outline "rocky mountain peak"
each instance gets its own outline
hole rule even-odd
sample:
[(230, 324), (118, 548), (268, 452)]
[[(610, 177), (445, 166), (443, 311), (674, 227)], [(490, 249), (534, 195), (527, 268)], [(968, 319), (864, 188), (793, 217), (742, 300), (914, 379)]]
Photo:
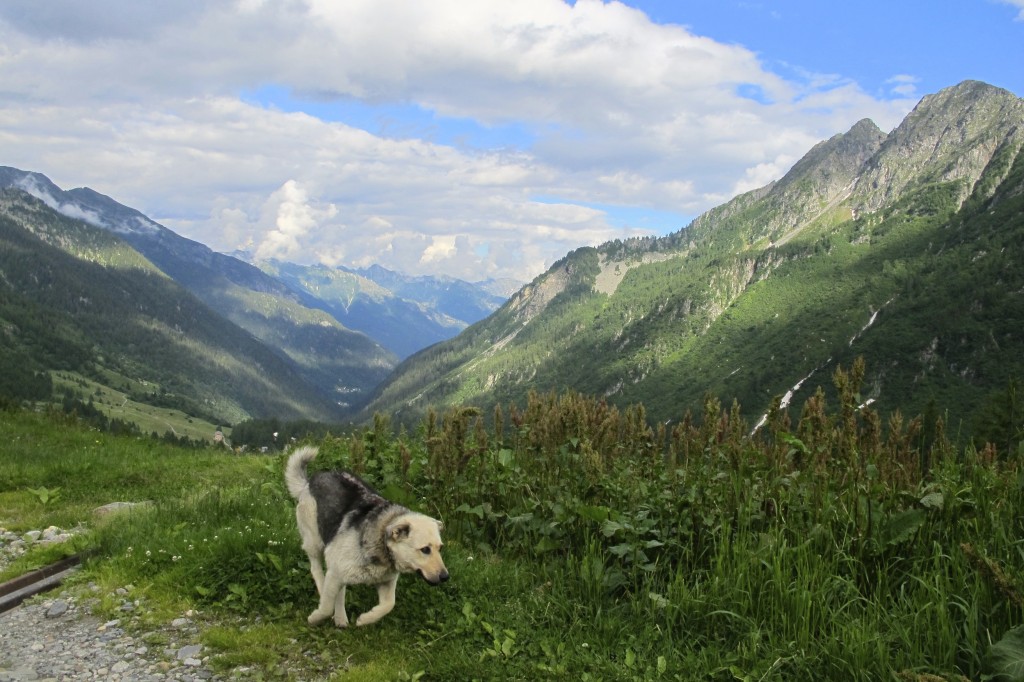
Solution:
[(967, 81), (925, 97), (888, 137), (876, 156), (869, 163), (858, 188), (864, 196), (866, 210), (873, 211), (887, 204), (916, 184), (963, 180), (959, 201), (965, 200), (999, 148), (1009, 144), (1019, 149), (1024, 139), (1024, 133), (1017, 124), (1024, 115), (1024, 101), (1007, 91), (978, 81)]
[(837, 135), (816, 145), (776, 184), (773, 193), (782, 193), (797, 185), (807, 186), (819, 199), (827, 202), (848, 191), (850, 184), (860, 172), (865, 162), (878, 152), (887, 137), (871, 119), (862, 119), (846, 133)]

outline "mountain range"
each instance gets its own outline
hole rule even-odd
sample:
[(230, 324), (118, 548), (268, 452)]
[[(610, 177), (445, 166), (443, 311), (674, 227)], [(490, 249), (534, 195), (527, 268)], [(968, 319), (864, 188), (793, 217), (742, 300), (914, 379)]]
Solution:
[(522, 283), (494, 280), (472, 283), (449, 277), (408, 276), (378, 266), (362, 269), (316, 265), (302, 265), (274, 260), (257, 261), (247, 254), (237, 253), (238, 257), (251, 263), (267, 274), (285, 283), (293, 290), (304, 293), (308, 305), (325, 311), (348, 328), (362, 332), (402, 359), (425, 347), (453, 337), (473, 322), (483, 319), (501, 305)]
[[(476, 285), (449, 278), (408, 277), (377, 267), (366, 273), (276, 262), (253, 264), (180, 236), (140, 213), (86, 187), (63, 191), (42, 174), (0, 166), (0, 230), (4, 247), (0, 253), (0, 318), (7, 332), (0, 342), (8, 359), (21, 358), (19, 364), (8, 363), (8, 372), (77, 369), (102, 382), (133, 386), (132, 395), (145, 403), (155, 399), (142, 385), (159, 391), (159, 401), (225, 424), (253, 416), (339, 420), (364, 401), (403, 356), (454, 335), (504, 302), (493, 281)], [(68, 346), (69, 363), (41, 349)], [(41, 272), (54, 273), (45, 293), (38, 287)], [(38, 325), (31, 321), (58, 316), (60, 324)]]
[(949, 429), (967, 430), (1024, 372), (1024, 104), (1012, 93), (974, 80), (925, 96), (898, 127), (886, 134), (868, 119), (812, 148), (784, 177), (706, 212), (684, 229), (664, 237), (617, 241), (571, 252), (510, 298), (497, 312), (453, 338), (405, 359), (380, 387), (362, 415), (383, 412), (411, 422), (437, 405), (471, 404), (487, 410), (498, 404), (521, 403), (528, 393), (571, 389), (621, 405), (642, 403), (651, 422), (667, 422), (701, 410), (707, 395), (736, 401), (753, 428), (774, 403), (795, 409), (820, 386), (829, 389), (833, 372), (863, 356), (867, 369), (860, 396), (882, 413), (942, 411)]
[(949, 429), (968, 433), (995, 402), (1012, 403), (1024, 364), (1024, 102), (1011, 93), (974, 80), (926, 96), (898, 127), (886, 134), (868, 119), (813, 147), (783, 178), (713, 208), (671, 235), (612, 242), (571, 252), (527, 285), (409, 277), (377, 267), (357, 269), (254, 260), (245, 253), (222, 254), (175, 234), (142, 214), (88, 188), (63, 191), (41, 174), (0, 167), (0, 314), (0, 394), (14, 386), (26, 394), (44, 372), (71, 372), (120, 389), (134, 401), (173, 406), (223, 423), (267, 415), (286, 419), (365, 420), (377, 411), (411, 423), (436, 407), (471, 405), (484, 409), (524, 401), (529, 392), (576, 390), (621, 406), (643, 403), (649, 421), (665, 423), (702, 409), (709, 395), (736, 402), (753, 429), (773, 405), (795, 411), (819, 386), (829, 390), (833, 372), (863, 356), (867, 367), (859, 399), (885, 413), (941, 412)]

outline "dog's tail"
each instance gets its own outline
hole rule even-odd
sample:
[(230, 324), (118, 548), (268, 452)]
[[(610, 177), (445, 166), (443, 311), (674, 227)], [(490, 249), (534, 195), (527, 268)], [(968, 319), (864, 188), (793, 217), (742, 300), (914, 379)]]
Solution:
[(285, 470), (285, 482), (291, 496), (297, 500), (304, 493), (308, 492), (308, 477), (306, 471), (307, 464), (318, 454), (318, 448), (311, 446), (303, 446), (295, 451), (289, 458)]

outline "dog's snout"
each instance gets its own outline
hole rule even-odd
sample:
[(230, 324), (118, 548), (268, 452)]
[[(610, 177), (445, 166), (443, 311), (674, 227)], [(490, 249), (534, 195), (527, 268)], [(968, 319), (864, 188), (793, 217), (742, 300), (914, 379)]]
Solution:
[(436, 586), (448, 581), (450, 576), (446, 569), (442, 569), (438, 574), (431, 575), (421, 570), (418, 571), (422, 578), (430, 584)]

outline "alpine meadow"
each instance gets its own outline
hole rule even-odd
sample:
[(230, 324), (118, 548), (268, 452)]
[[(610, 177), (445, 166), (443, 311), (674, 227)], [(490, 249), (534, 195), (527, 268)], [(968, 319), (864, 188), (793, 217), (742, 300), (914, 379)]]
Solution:
[[(85, 563), (63, 588), (104, 620), (116, 619), (162, 651), (173, 621), (186, 613), (198, 622), (207, 661), (224, 680), (877, 680), (911, 682), (1024, 681), (1024, 408), (1018, 392), (1024, 366), (1024, 101), (1006, 90), (968, 80), (927, 97), (889, 134), (867, 119), (815, 146), (780, 179), (714, 208), (673, 234), (576, 249), (499, 305), (484, 283), (412, 283), (382, 271), (339, 272), (211, 253), (103, 197), (48, 186), (47, 195), (109, 211), (102, 222), (76, 220), (26, 188), (26, 173), (6, 168), (0, 205), (0, 346), (6, 355), (0, 388), (0, 526), (23, 533), (50, 525), (77, 529), (70, 543), (32, 542), (0, 575), (4, 580), (80, 551)], [(435, 588), (410, 576), (399, 582), (395, 610), (368, 628), (306, 624), (318, 598), (283, 475), (288, 453), (301, 444), (320, 448), (311, 469), (347, 468), (396, 503), (443, 521), (448, 582)], [(354, 586), (348, 592), (350, 614), (375, 605), (376, 589)], [(421, 329), (444, 339), (414, 350), (401, 329)], [(143, 503), (117, 515), (96, 518), (94, 508), (115, 501)], [(439, 301), (451, 289), (462, 303)]]

